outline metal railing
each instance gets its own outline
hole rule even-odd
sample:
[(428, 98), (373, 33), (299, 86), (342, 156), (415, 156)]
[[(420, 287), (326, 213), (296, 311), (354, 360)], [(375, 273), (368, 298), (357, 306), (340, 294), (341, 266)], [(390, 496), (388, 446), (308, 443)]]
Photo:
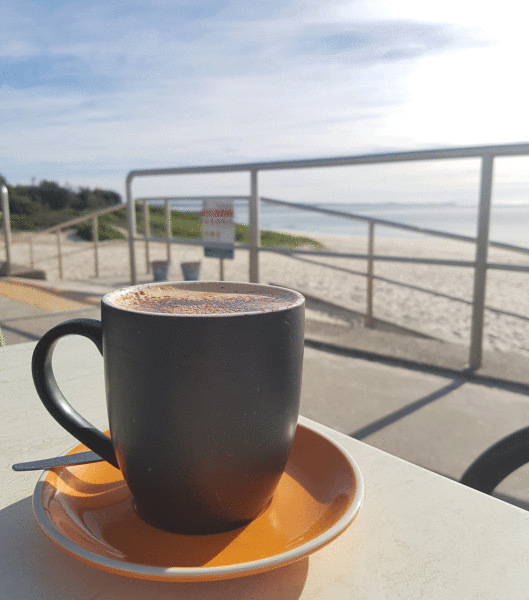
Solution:
[[(249, 280), (259, 282), (259, 253), (263, 251), (279, 252), (286, 255), (307, 254), (341, 258), (361, 259), (367, 261), (366, 325), (371, 326), (373, 318), (373, 286), (375, 261), (390, 261), (474, 268), (474, 284), (469, 366), (474, 369), (479, 368), (482, 358), (483, 326), (485, 303), (486, 271), (492, 269), (529, 272), (529, 266), (487, 262), (488, 246), (520, 253), (529, 254), (529, 249), (504, 243), (494, 242), (488, 240), (493, 166), (493, 159), (497, 156), (529, 155), (529, 144), (513, 145), (450, 149), (312, 160), (259, 163), (135, 171), (131, 171), (126, 179), (128, 236), (130, 263), (130, 279), (133, 284), (137, 282), (135, 240), (145, 241), (146, 262), (148, 270), (150, 264), (149, 242), (161, 242), (166, 244), (168, 261), (172, 244), (205, 245), (202, 240), (179, 239), (171, 237), (171, 215), (169, 198), (162, 199), (165, 206), (165, 237), (152, 236), (150, 231), (149, 204), (153, 199), (132, 199), (132, 182), (135, 177), (156, 175), (197, 174), (246, 171), (250, 173), (250, 195), (230, 198), (249, 201), (249, 244), (237, 244), (238, 249), (249, 249)], [(404, 161), (481, 157), (481, 181), (477, 238), (433, 230), (311, 205), (258, 197), (258, 172), (262, 170), (310, 168), (365, 164), (376, 164)], [(261, 247), (259, 243), (260, 236), (259, 215), (260, 201), (282, 206), (316, 212), (332, 216), (363, 221), (368, 224), (367, 254), (357, 254), (296, 249), (292, 250)], [(374, 253), (375, 225), (388, 226), (423, 234), (474, 243), (476, 247), (475, 261), (469, 261), (378, 255)], [(116, 205), (75, 218), (38, 232), (27, 235), (31, 269), (34, 265), (33, 238), (46, 233), (55, 233), (57, 237), (57, 255), (59, 270), (59, 278), (63, 279), (63, 264), (60, 234), (62, 230), (83, 222), (92, 221), (95, 277), (99, 276), (98, 239), (98, 217), (121, 209), (124, 205)], [(7, 189), (4, 185), (0, 190), (6, 247), (6, 262), (9, 272), (11, 238)], [(136, 210), (131, 210), (137, 201), (143, 202), (144, 233), (139, 237), (136, 227)], [(206, 197), (178, 197), (170, 200), (202, 200)]]
[[(473, 238), (413, 227), (372, 218), (326, 210), (313, 206), (294, 203), (282, 203), (290, 206), (350, 218), (362, 219), (369, 223), (368, 251), (366, 255), (334, 253), (321, 253), (327, 256), (362, 258), (368, 261), (368, 279), (367, 294), (368, 298), (367, 323), (372, 321), (373, 281), (374, 261), (420, 262), (428, 264), (474, 267), (474, 280), (469, 365), (471, 369), (480, 368), (482, 361), (483, 331), (485, 300), (486, 273), (489, 268), (529, 272), (529, 267), (503, 264), (488, 264), (489, 229), (494, 157), (502, 156), (516, 156), (529, 155), (529, 144), (520, 144), (442, 149), (318, 159), (225, 165), (133, 170), (126, 176), (126, 191), (131, 284), (137, 283), (135, 248), (135, 240), (139, 238), (136, 233), (136, 215), (132, 193), (132, 183), (135, 178), (146, 176), (178, 175), (245, 172), (250, 174), (249, 215), (249, 245), (241, 246), (249, 249), (249, 281), (259, 282), (259, 252), (271, 250), (260, 246), (258, 172), (273, 170), (287, 170), (433, 160), (475, 158), (481, 159), (481, 170), (477, 238)], [(377, 223), (428, 234), (476, 242), (475, 261), (452, 261), (375, 255), (373, 240)], [(495, 243), (491, 245), (519, 252), (529, 252), (526, 248)], [(168, 235), (166, 243), (181, 243), (181, 240), (171, 240)], [(304, 250), (289, 250), (289, 254), (304, 253)], [(162, 241), (158, 237), (152, 241)], [(283, 201), (272, 201), (279, 204)], [(145, 234), (142, 239), (148, 239)]]
[(6, 263), (6, 272), (9, 273), (11, 262), (11, 251), (12, 239), (11, 232), (10, 215), (8, 197), (8, 190), (6, 185), (2, 184), (0, 187), (0, 207), (3, 218), (3, 225), (5, 245)]
[[(33, 243), (35, 238), (45, 234), (56, 233), (56, 238), (59, 279), (63, 279), (64, 275), (63, 266), (63, 253), (61, 241), (61, 232), (72, 227), (72, 226), (91, 221), (92, 225), (92, 238), (94, 257), (94, 273), (95, 277), (99, 277), (99, 237), (98, 233), (99, 229), (99, 224), (98, 217), (119, 210), (123, 210), (125, 204), (120, 204), (95, 211), (86, 215), (79, 216), (42, 230), (32, 233), (27, 233), (24, 237), (24, 241), (28, 244), (29, 258), (29, 265), (32, 270), (35, 266), (35, 261)], [(11, 260), (10, 253), (10, 249), (12, 242), (9, 228), (9, 239), (6, 234), (6, 272), (9, 273)], [(9, 221), (9, 215), (6, 220), (4, 216), (4, 231), (9, 226), (5, 223)], [(6, 201), (7, 203), (7, 188), (5, 192)]]

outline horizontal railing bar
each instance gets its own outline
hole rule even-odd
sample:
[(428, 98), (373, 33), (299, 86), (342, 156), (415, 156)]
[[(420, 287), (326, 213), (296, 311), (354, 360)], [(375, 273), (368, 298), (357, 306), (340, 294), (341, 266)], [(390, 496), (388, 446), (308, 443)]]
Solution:
[[(342, 253), (334, 252), (323, 252), (307, 250), (282, 250), (274, 248), (264, 247), (259, 247), (259, 251), (272, 252), (278, 253), (287, 256), (293, 254), (308, 254), (317, 256), (359, 259), (365, 260), (371, 258), (375, 260), (399, 262), (421, 263), (451, 266), (473, 267), (475, 262), (467, 261), (463, 261), (436, 259), (374, 255)], [(188, 244), (198, 246), (221, 247), (223, 246), (207, 241), (185, 238), (168, 238), (153, 236), (146, 238), (143, 236), (135, 236), (134, 241), (145, 241), (161, 243), (180, 244)], [(235, 244), (233, 249), (249, 250), (249, 244)]]
[[(342, 217), (367, 222), (371, 222), (385, 226), (398, 228), (426, 234), (440, 236), (467, 242), (475, 242), (477, 238), (435, 230), (427, 229), (412, 225), (361, 215), (330, 209), (325, 209), (308, 204), (295, 203), (296, 208), (323, 213), (332, 216)], [(292, 203), (262, 197), (261, 200), (268, 203), (272, 203), (277, 205), (292, 206)]]
[(206, 241), (189, 238), (168, 238), (161, 236), (154, 236), (146, 237), (142, 235), (136, 235), (133, 241), (144, 241), (168, 244), (182, 244), (200, 246), (205, 246), (215, 248), (222, 248), (233, 247), (237, 249), (249, 249), (249, 244), (233, 244), (235, 245), (210, 241)]
[(122, 209), (127, 207), (124, 203), (122, 204), (116, 205), (95, 211), (85, 215), (71, 219), (67, 221), (58, 224), (46, 229), (28, 235), (27, 237), (33, 238), (39, 235), (55, 232), (66, 228), (72, 225), (78, 224), (91, 219), (96, 216), (98, 216)]
[(305, 159), (285, 161), (273, 161), (269, 162), (187, 167), (166, 168), (137, 170), (130, 171), (126, 180), (130, 182), (134, 177), (143, 176), (198, 174), (228, 172), (254, 171), (343, 166), (358, 164), (380, 164), (394, 162), (458, 158), (478, 158), (484, 155), (500, 156), (529, 155), (529, 143), (489, 146), (438, 149), (365, 155), (315, 159)]
[[(402, 229), (424, 234), (447, 238), (467, 242), (476, 243), (475, 237), (429, 229), (407, 224), (361, 215), (330, 209), (325, 209), (309, 204), (297, 203), (293, 203), (262, 197), (261, 200), (265, 202), (277, 205), (288, 206), (310, 211), (318, 212), (332, 216), (342, 217), (367, 222), (372, 222), (380, 225)], [(489, 241), (488, 245), (508, 250), (529, 254), (529, 248), (522, 247), (498, 242)]]
[(491, 269), (509, 271), (529, 272), (529, 265), (517, 265), (501, 263), (487, 263), (487, 269)]
[(516, 252), (529, 254), (529, 248), (517, 246), (500, 242), (497, 242), (489, 240), (489, 246)]
[[(287, 256), (293, 254), (307, 254), (317, 256), (322, 256), (368, 260), (368, 259), (379, 260), (383, 262), (397, 262), (427, 264), (444, 266), (475, 267), (475, 261), (465, 261), (446, 259), (437, 259), (413, 257), (386, 256), (382, 255), (357, 254), (313, 251), (309, 250), (282, 250), (274, 248), (270, 248), (260, 247), (260, 251), (269, 251), (283, 254)], [(498, 263), (489, 263), (488, 267), (493, 269), (500, 270), (529, 272), (529, 265), (517, 265)]]
[[(463, 303), (472, 306), (472, 300), (468, 300), (440, 292), (401, 281), (399, 281), (378, 275), (373, 275), (374, 280), (405, 288), (427, 294), (457, 302)], [(367, 277), (369, 273), (337, 266), (336, 265), (305, 258), (296, 258), (296, 260), (306, 262), (313, 265), (330, 268), (334, 270), (354, 276)], [(485, 309), (497, 313), (529, 321), (529, 316), (526, 316), (485, 305)]]
[(224, 200), (224, 199), (248, 201), (250, 197), (246, 196), (239, 196), (219, 195), (214, 196), (181, 196), (175, 197), (171, 196), (163, 197), (151, 197), (135, 198), (134, 201), (139, 202), (150, 202), (154, 201), (159, 202), (163, 202), (167, 201), (172, 202), (199, 201), (210, 200)]
[[(261, 197), (260, 200), (266, 203), (281, 206), (291, 207), (302, 210), (317, 212), (328, 215), (362, 221), (367, 223), (372, 222), (384, 226), (411, 231), (418, 233), (451, 239), (471, 243), (476, 243), (475, 237), (429, 229), (403, 223), (336, 210), (319, 207), (312, 204), (288, 202), (265, 197)], [(145, 198), (138, 198), (134, 201), (141, 202), (156, 200), (160, 201), (164, 200), (175, 201), (203, 200), (215, 198), (228, 198), (236, 200), (248, 200), (248, 196), (191, 196), (189, 197)], [(508, 244), (501, 242), (489, 241), (490, 246), (511, 251), (522, 253), (529, 254), (529, 248)]]
[(259, 251), (270, 251), (283, 254), (287, 256), (291, 254), (308, 254), (318, 256), (324, 256), (336, 258), (344, 258), (364, 260), (372, 259), (376, 261), (389, 262), (419, 263), (446, 266), (469, 267), (475, 267), (474, 261), (466, 261), (447, 259), (434, 259), (414, 257), (402, 257), (396, 256), (376, 255), (349, 253), (325, 252), (306, 250), (282, 250), (262, 247)]
[[(273, 252), (287, 256), (294, 254), (302, 254), (335, 258), (345, 258), (363, 260), (372, 259), (376, 261), (427, 264), (442, 266), (471, 267), (475, 266), (475, 261), (466, 261), (447, 259), (437, 259), (413, 257), (407, 257), (363, 254), (331, 252), (324, 252), (308, 250), (288, 250), (266, 247), (259, 247), (259, 251), (269, 252)], [(225, 247), (225, 245), (207, 241), (185, 238), (169, 238), (154, 236), (145, 238), (144, 236), (135, 236), (134, 241), (145, 241), (161, 243), (180, 244), (185, 244), (198, 246), (219, 247)], [(514, 271), (529, 272), (529, 266), (497, 263), (491, 263), (487, 266), (492, 269)], [(249, 244), (234, 244), (234, 249), (249, 250)]]

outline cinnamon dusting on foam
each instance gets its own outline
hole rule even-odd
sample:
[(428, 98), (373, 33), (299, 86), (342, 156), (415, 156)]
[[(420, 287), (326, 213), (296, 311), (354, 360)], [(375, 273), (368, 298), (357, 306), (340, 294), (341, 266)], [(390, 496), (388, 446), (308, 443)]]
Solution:
[(293, 294), (279, 290), (267, 293), (253, 292), (214, 292), (199, 290), (184, 289), (171, 286), (151, 286), (119, 294), (110, 300), (112, 304), (124, 309), (147, 312), (174, 314), (193, 314), (198, 315), (239, 313), (246, 312), (268, 312), (282, 310), (298, 302), (298, 298)]

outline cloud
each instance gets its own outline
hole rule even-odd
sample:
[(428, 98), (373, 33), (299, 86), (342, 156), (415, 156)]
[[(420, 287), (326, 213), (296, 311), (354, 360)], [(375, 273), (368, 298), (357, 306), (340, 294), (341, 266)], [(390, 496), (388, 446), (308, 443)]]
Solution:
[(314, 22), (314, 11), (301, 3), (284, 4), (255, 2), (241, 3), (184, 2), (174, 3), (159, 1), (153, 5), (142, 2), (113, 4), (109, 3), (54, 2), (45, 6), (27, 1), (8, 11), (5, 27), (14, 37), (0, 48), (10, 72), (2, 81), (14, 87), (29, 87), (31, 79), (34, 85), (92, 86), (96, 89), (131, 88), (159, 78), (246, 76), (279, 73), (307, 63), (333, 66), (337, 61), (360, 65), (414, 58), (427, 54), (443, 52), (465, 39), (466, 32), (443, 25), (408, 21)]
[(467, 31), (452, 27), (448, 24), (424, 23), (403, 20), (385, 21), (378, 21), (311, 26), (300, 38), (297, 47), (299, 53), (311, 56), (325, 56), (334, 57), (340, 60), (360, 64), (382, 62), (418, 58), (425, 55), (433, 55), (443, 53), (452, 48), (471, 44)]
[[(461, 51), (491, 45), (490, 36), (465, 25), (391, 17), (358, 11), (359, 2), (293, 0), (289, 2), (182, 0), (138, 0), (119, 3), (103, 2), (4, 0), (0, 52), (5, 60), (0, 75), (1, 147), (4, 175), (12, 182), (32, 177), (87, 182), (87, 178), (115, 179), (120, 189), (128, 169), (191, 164), (207, 164), (342, 155), (434, 146), (439, 127), (430, 137), (421, 135), (433, 122), (426, 111), (418, 128), (390, 121), (403, 108), (418, 123), (414, 100), (423, 84), (414, 74), (447, 54), (458, 58)], [(450, 94), (449, 72), (444, 74), (444, 95)], [(422, 104), (432, 105), (432, 90)], [(443, 124), (447, 138), (453, 132)]]

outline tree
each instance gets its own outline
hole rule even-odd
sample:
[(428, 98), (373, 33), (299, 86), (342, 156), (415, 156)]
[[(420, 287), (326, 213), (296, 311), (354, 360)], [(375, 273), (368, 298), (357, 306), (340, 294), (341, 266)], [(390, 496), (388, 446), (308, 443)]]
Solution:
[(60, 210), (69, 207), (75, 202), (76, 196), (74, 192), (60, 186), (55, 182), (43, 180), (40, 183), (38, 187), (38, 195), (39, 193), (41, 203), (48, 206), (52, 210)]
[(113, 191), (100, 189), (96, 188), (94, 192), (102, 201), (105, 206), (111, 206), (121, 204), (121, 195)]

